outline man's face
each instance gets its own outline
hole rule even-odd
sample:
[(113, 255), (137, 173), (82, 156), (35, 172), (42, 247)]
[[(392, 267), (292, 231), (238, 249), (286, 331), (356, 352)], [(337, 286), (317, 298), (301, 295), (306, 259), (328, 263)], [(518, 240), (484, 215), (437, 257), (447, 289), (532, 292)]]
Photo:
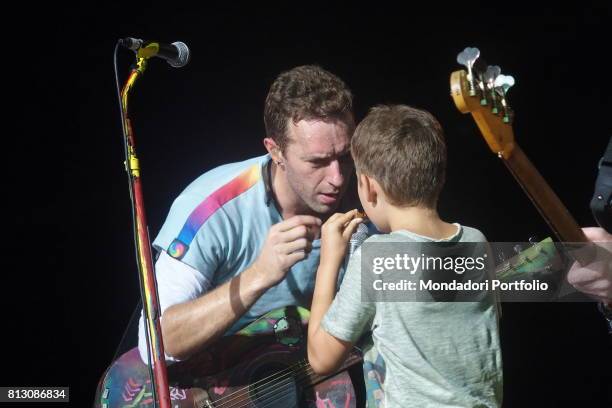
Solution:
[(283, 154), (286, 174), (289, 186), (294, 192), (298, 201), (296, 205), (303, 206), (303, 212), (314, 212), (320, 214), (326, 214), (335, 210), (345, 192), (353, 172), (353, 164), (350, 152), (350, 135), (352, 120), (348, 124), (340, 120), (327, 121), (317, 120), (301, 120), (294, 124), (291, 120), (288, 126), (288, 142)]

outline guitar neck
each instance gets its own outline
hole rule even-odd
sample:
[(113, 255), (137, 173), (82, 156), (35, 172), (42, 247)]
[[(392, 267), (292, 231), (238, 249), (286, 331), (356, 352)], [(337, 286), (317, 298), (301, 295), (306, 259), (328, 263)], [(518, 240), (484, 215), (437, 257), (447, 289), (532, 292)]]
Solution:
[[(558, 197), (531, 162), (519, 146), (515, 144), (509, 157), (502, 160), (518, 183), (523, 189), (539, 212), (548, 224), (560, 241), (571, 243), (586, 243), (588, 241), (581, 228)], [(588, 257), (575, 254), (576, 260), (583, 265), (589, 261)]]
[(560, 241), (567, 242), (587, 242), (585, 235), (575, 220), (553, 190), (550, 187), (519, 146), (515, 144), (509, 159), (502, 159), (514, 177), (521, 186)]
[[(515, 142), (512, 125), (514, 111), (508, 103), (507, 92), (515, 83), (513, 76), (502, 75), (500, 66), (487, 66), (480, 58), (480, 51), (473, 47), (466, 47), (457, 57), (458, 62), (467, 67), (468, 71), (459, 70), (452, 73), (450, 79), (451, 95), (458, 110), (463, 113), (471, 113), (479, 129), (492, 152), (499, 156), (555, 234), (562, 243), (587, 243), (588, 241), (580, 227), (522, 150)], [(581, 252), (575, 251), (571, 255), (583, 266), (593, 259), (593, 249), (582, 245), (586, 250)]]

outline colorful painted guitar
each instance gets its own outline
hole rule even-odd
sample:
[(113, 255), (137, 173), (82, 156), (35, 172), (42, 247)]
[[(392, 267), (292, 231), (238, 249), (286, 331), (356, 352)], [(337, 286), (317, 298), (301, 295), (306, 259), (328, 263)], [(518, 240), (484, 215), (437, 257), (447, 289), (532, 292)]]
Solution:
[[(272, 311), (250, 324), (234, 335), (225, 337), (210, 347), (186, 361), (167, 366), (173, 408), (205, 408), (255, 407), (260, 408), (287, 407), (347, 408), (356, 406), (356, 394), (346, 368), (362, 361), (361, 354), (355, 349), (335, 375), (323, 377), (314, 374), (306, 359), (306, 326), (310, 311), (299, 307), (286, 307)], [(154, 406), (148, 368), (142, 361), (136, 347), (118, 358), (102, 377), (96, 394), (94, 406), (98, 408), (150, 408)]]
[[(501, 159), (561, 242), (570, 243), (587, 243), (585, 235), (573, 217), (515, 141), (512, 125), (514, 113), (508, 103), (507, 92), (514, 84), (514, 77), (503, 75), (499, 66), (486, 66), (480, 58), (480, 51), (476, 48), (467, 47), (457, 57), (458, 62), (468, 69), (452, 72), (450, 79), (451, 95), (459, 111), (463, 113), (471, 113), (490, 149)], [(581, 265), (588, 263), (592, 256), (588, 251), (572, 254)]]

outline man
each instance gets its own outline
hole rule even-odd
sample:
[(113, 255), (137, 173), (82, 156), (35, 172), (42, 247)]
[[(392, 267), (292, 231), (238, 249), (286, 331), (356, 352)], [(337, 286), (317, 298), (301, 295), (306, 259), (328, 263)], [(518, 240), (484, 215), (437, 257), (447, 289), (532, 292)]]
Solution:
[(599, 257), (597, 257), (589, 264), (582, 267), (578, 264), (574, 263), (567, 276), (568, 281), (578, 290), (602, 302), (612, 304), (612, 269), (609, 264), (610, 261), (609, 254), (603, 250), (610, 251), (612, 240), (612, 235), (607, 232), (602, 228), (590, 227), (592, 228), (582, 228), (588, 240), (595, 243), (600, 243), (601, 249), (598, 253)]
[(583, 228), (584, 233), (589, 241), (595, 243), (599, 248), (596, 254), (598, 255), (588, 264), (581, 267), (578, 263), (574, 263), (568, 273), (567, 278), (570, 284), (580, 291), (599, 301), (598, 307), (606, 320), (609, 334), (612, 334), (612, 235), (602, 228)]
[[(281, 74), (273, 83), (265, 102), (264, 118), (266, 131), (264, 142), (268, 155), (218, 167), (206, 173), (196, 180), (176, 199), (164, 224), (153, 245), (159, 252), (156, 268), (161, 313), (161, 323), (167, 360), (174, 361), (186, 359), (227, 333), (232, 333), (268, 311), (287, 305), (309, 306), (319, 259), (318, 231), (322, 221), (339, 208), (353, 171), (349, 142), (354, 128), (351, 91), (339, 78), (317, 66), (301, 66)], [(139, 331), (139, 348), (142, 359), (146, 362), (147, 350), (142, 316)]]

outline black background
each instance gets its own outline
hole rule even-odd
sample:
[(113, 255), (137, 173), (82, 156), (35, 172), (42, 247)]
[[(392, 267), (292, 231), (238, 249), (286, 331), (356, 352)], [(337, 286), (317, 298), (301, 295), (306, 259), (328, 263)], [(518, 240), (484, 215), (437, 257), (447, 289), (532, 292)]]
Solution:
[[(161, 60), (152, 60), (134, 92), (130, 104), (143, 175), (145, 202), (152, 237), (157, 233), (174, 197), (193, 179), (211, 167), (264, 153), (263, 101), (272, 80), (282, 71), (301, 64), (317, 63), (344, 79), (354, 92), (357, 118), (361, 119), (372, 104), (405, 103), (432, 111), (445, 127), (449, 152), (448, 177), (439, 208), (442, 218), (481, 229), (491, 241), (526, 241), (530, 236), (547, 237), (551, 232), (499, 160), (489, 150), (470, 117), (459, 113), (449, 95), (449, 74), (459, 68), (454, 58), (465, 46), (477, 46), (488, 63), (499, 65), (518, 80), (509, 97), (516, 112), (515, 138), (581, 225), (595, 225), (588, 207), (599, 161), (612, 131), (609, 122), (611, 103), (608, 64), (611, 15), (609, 6), (603, 2), (578, 6), (526, 8), (458, 6), (455, 11), (442, 6), (427, 13), (377, 3), (367, 7), (347, 4), (338, 8), (306, 2), (263, 9), (237, 7), (164, 8), (91, 5), (83, 8), (32, 11), (22, 28), (33, 36), (28, 45), (40, 52), (29, 61), (27, 81), (18, 70), (5, 81), (20, 90), (15, 134), (28, 137), (6, 139), (5, 155), (19, 161), (7, 169), (5, 188), (10, 230), (2, 290), (5, 358), (0, 385), (69, 385), (74, 406), (90, 406), (99, 377), (112, 359), (139, 297), (119, 116), (112, 64), (114, 42), (126, 36), (170, 42), (179, 40), (189, 44), (193, 58), (187, 67), (174, 70)], [(610, 365), (612, 354), (602, 318), (591, 304), (505, 304), (502, 325), (505, 407), (603, 407), (612, 404)], [(129, 51), (119, 50), (119, 70), (122, 83), (134, 58)]]

